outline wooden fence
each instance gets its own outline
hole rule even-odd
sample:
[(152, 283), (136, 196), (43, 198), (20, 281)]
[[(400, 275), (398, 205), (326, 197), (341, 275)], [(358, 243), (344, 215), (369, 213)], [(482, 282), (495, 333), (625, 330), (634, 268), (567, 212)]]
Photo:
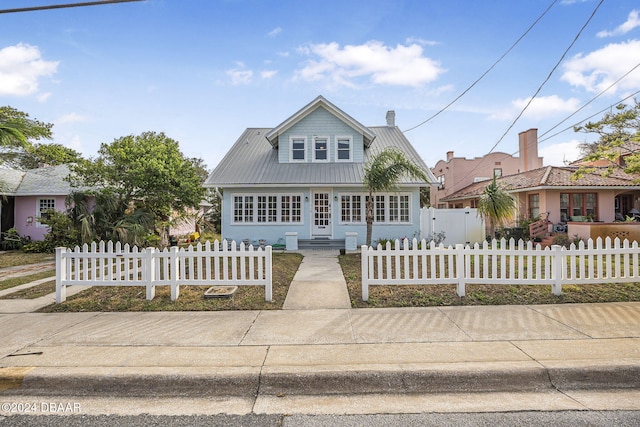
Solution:
[(154, 299), (156, 286), (165, 285), (171, 287), (171, 301), (178, 299), (180, 285), (212, 286), (217, 285), (250, 285), (265, 286), (265, 301), (272, 301), (272, 247), (258, 248), (242, 243), (238, 246), (225, 240), (221, 244), (216, 240), (212, 246), (210, 242), (190, 246), (186, 249), (177, 247), (161, 250), (150, 248), (141, 249), (118, 243), (108, 242), (93, 243), (82, 247), (56, 249), (56, 303), (66, 301), (66, 287), (75, 285), (94, 286), (146, 286), (146, 299)]
[(529, 242), (502, 239), (488, 243), (469, 245), (444, 246), (415, 239), (391, 242), (387, 242), (386, 246), (369, 247), (365, 245), (361, 246), (362, 299), (368, 301), (369, 285), (415, 285), (456, 284), (458, 296), (464, 296), (466, 284), (537, 285), (550, 285), (553, 293), (560, 296), (563, 284), (576, 284), (640, 282), (639, 261), (640, 250), (637, 242), (622, 241), (607, 237), (604, 241), (600, 238), (571, 245), (569, 249), (562, 246), (542, 247)]

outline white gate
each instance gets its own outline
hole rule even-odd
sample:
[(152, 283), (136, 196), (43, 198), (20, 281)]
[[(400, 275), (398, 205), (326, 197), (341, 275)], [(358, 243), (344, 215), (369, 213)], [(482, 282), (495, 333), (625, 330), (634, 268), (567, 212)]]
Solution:
[(428, 240), (435, 239), (439, 233), (444, 233), (445, 237), (443, 243), (446, 245), (482, 243), (486, 238), (485, 231), (485, 225), (483, 219), (478, 216), (477, 209), (473, 208), (455, 209), (436, 209), (431, 207), (421, 209), (420, 222), (421, 237)]

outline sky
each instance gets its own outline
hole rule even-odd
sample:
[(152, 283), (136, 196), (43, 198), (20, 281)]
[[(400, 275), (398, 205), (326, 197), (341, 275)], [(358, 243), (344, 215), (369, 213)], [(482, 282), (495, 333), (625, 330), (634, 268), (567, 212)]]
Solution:
[[(185, 156), (202, 158), (212, 170), (247, 127), (276, 127), (320, 94), (365, 126), (385, 125), (386, 111), (396, 111), (396, 123), (430, 168), (450, 151), (457, 157), (475, 158), (496, 151), (518, 156), (518, 133), (537, 127), (544, 165), (560, 166), (579, 157), (578, 143), (595, 141), (594, 135), (573, 132), (573, 125), (598, 119), (609, 109), (640, 90), (640, 8), (637, 0), (320, 0), (149, 0), (136, 2), (13, 13), (0, 13), (0, 105), (10, 105), (39, 120), (53, 124), (54, 141), (81, 152), (85, 158), (96, 157), (100, 144), (147, 131), (161, 132), (178, 141)], [(81, 0), (2, 0), (0, 10), (75, 2)]]

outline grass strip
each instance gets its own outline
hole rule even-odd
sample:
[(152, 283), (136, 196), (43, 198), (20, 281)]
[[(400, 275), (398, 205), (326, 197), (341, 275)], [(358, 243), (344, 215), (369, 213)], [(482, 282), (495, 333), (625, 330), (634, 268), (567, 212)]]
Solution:
[(338, 257), (348, 287), (352, 308), (452, 306), (489, 305), (524, 305), (547, 304), (621, 302), (640, 301), (640, 283), (611, 283), (576, 285), (563, 285), (561, 296), (552, 295), (551, 285), (466, 285), (466, 297), (459, 297), (456, 292), (456, 285), (403, 285), (369, 286), (369, 302), (362, 301), (361, 265), (360, 254), (349, 254)]

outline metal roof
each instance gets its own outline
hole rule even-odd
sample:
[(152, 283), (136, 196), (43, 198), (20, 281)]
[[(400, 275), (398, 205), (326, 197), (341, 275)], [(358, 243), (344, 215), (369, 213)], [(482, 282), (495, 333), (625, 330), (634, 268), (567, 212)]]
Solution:
[(364, 174), (364, 166), (371, 157), (388, 147), (394, 147), (405, 153), (407, 157), (423, 169), (431, 182), (412, 179), (405, 179), (400, 185), (422, 186), (435, 183), (436, 179), (404, 135), (397, 127), (380, 126), (367, 128), (375, 137), (369, 147), (364, 149), (364, 163), (341, 162), (337, 163), (278, 163), (278, 151), (266, 137), (273, 129), (269, 128), (247, 128), (203, 184), (207, 187), (286, 186), (315, 185), (313, 186), (362, 186)]

